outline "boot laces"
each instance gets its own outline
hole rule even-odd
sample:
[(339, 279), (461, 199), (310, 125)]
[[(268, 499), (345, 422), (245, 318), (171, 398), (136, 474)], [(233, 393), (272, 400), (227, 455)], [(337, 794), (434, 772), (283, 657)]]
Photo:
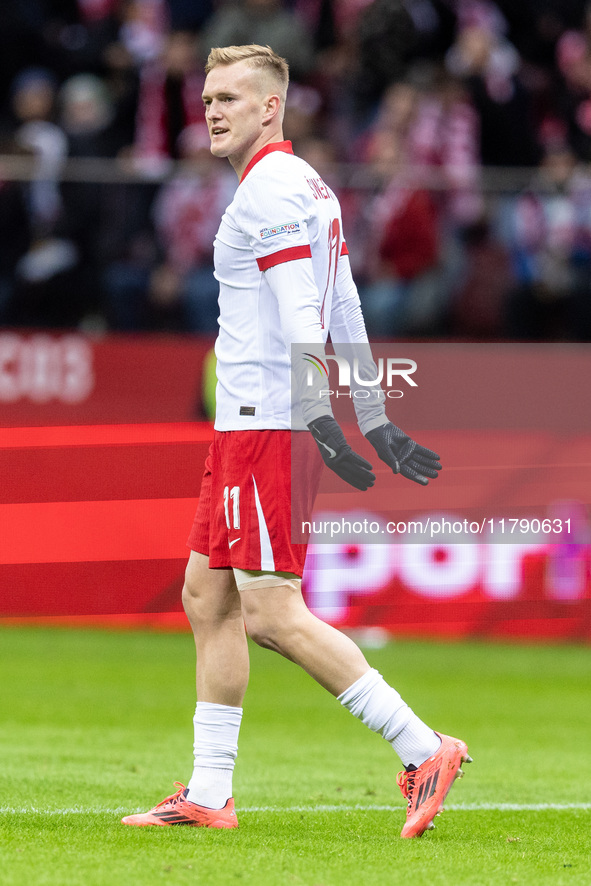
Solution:
[(159, 809), (169, 804), (172, 806), (176, 805), (183, 798), (183, 794), (185, 790), (185, 785), (179, 782), (174, 782), (176, 788), (177, 786), (177, 791), (157, 804), (156, 809)]
[(397, 784), (403, 795), (408, 800), (409, 806), (411, 802), (411, 797), (415, 782), (415, 770), (408, 771), (404, 770), (397, 774)]

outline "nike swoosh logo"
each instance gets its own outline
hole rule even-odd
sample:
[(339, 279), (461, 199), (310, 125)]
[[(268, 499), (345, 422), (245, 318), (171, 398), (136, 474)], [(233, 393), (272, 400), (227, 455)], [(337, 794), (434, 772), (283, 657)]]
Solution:
[(325, 443), (324, 442), (317, 439), (317, 443), (325, 448), (328, 452), (331, 459), (336, 457), (337, 454), (335, 450), (330, 447)]
[(236, 543), (241, 540), (239, 539), (241, 538), (236, 538), (238, 539), (235, 539), (230, 542), (229, 543), (229, 548), (230, 548)]

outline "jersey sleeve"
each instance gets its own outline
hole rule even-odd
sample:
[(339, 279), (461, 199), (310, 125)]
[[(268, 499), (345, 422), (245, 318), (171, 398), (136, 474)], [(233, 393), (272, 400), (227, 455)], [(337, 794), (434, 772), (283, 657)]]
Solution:
[[(365, 328), (357, 287), (353, 279), (347, 254), (341, 253), (338, 265), (330, 321), (330, 334), (335, 353), (345, 357), (353, 369), (351, 376), (351, 390), (355, 396), (353, 400), (360, 430), (364, 435), (388, 421), (385, 411), (385, 396), (380, 386), (368, 384), (379, 376)], [(376, 397), (365, 397), (369, 388), (376, 391)], [(355, 397), (356, 391), (363, 392), (363, 396)]]
[(292, 374), (292, 406), (295, 410), (292, 419), (298, 427), (300, 415), (305, 425), (321, 415), (332, 414), (328, 384), (313, 376), (313, 385), (308, 384), (310, 359), (324, 364), (326, 334), (321, 321), (321, 303), (312, 263), (312, 254), (308, 228), (310, 217), (310, 198), (302, 193), (292, 177), (270, 173), (250, 180), (242, 201), (242, 214), (239, 221), (242, 229), (246, 234), (258, 266), (277, 301), (282, 335), (291, 360)]
[(304, 258), (311, 258), (311, 251), (308, 229), (309, 212), (303, 193), (276, 174), (270, 178), (266, 176), (254, 176), (245, 183), (245, 190), (241, 204), (240, 226), (247, 236), (259, 269), (262, 273), (277, 265)]
[(368, 340), (357, 288), (352, 275), (347, 251), (344, 242), (338, 264), (329, 326), (332, 341), (341, 343), (367, 342)]
[(319, 297), (314, 278), (311, 258), (292, 263), (282, 262), (271, 267), (265, 274), (268, 283), (278, 302), (282, 335), (290, 355), (292, 374), (292, 403), (296, 410), (293, 416), (301, 414), (304, 425), (323, 415), (332, 415), (328, 383), (321, 374), (310, 372), (310, 365), (326, 365), (324, 334), (321, 323)]

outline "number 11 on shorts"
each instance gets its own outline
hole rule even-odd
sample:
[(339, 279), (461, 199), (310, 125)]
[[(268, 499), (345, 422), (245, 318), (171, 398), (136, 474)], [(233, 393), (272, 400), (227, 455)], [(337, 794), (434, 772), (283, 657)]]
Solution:
[[(223, 494), (224, 500), (224, 508), (226, 523), (229, 530), (233, 528), (238, 530), (240, 527), (240, 518), (239, 507), (240, 489), (237, 485), (233, 487), (225, 486)], [(229, 505), (230, 499), (232, 502), (232, 507), (233, 527), (230, 520)]]

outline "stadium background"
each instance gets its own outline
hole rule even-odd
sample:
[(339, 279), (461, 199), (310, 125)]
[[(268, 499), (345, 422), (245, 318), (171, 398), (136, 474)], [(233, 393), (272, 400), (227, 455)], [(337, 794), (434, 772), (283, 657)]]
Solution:
[[(573, 537), (520, 545), (426, 546), (421, 575), (404, 566), (404, 546), (393, 546), (391, 555), (358, 542), (312, 548), (305, 586), (311, 604), (324, 616), (351, 629), (426, 635), (590, 639), (589, 435), (584, 421), (567, 427), (549, 410), (538, 372), (552, 372), (543, 343), (571, 343), (579, 355), (565, 414), (589, 413), (587, 346), (591, 321), (591, 45), (585, 2), (493, 3), (476, 0), (300, 0), (296, 2), (188, 3), (178, 0), (31, 0), (7, 4), (0, 40), (0, 457), (3, 479), (0, 508), (0, 616), (5, 619), (40, 618), (180, 627), (184, 622), (179, 603), (187, 530), (194, 512), (203, 457), (211, 435), (211, 349), (216, 312), (211, 279), (211, 238), (234, 185), (230, 171), (208, 154), (200, 99), (202, 58), (215, 42), (267, 41), (291, 60), (293, 79), (285, 133), (333, 186), (342, 201), (346, 236), (370, 331), (374, 337), (436, 343), (523, 343), (523, 358), (538, 346), (539, 369), (530, 368), (530, 408), (553, 441), (535, 449), (527, 422), (512, 425), (511, 452), (522, 452), (519, 474), (509, 472), (503, 482), (531, 489), (531, 464), (550, 463), (540, 495), (553, 513), (568, 514), (576, 528)], [(494, 480), (478, 479), (482, 501), (489, 501)], [(320, 590), (331, 574), (341, 581), (340, 593)], [(567, 496), (555, 471), (578, 479)], [(552, 351), (557, 372), (566, 352)], [(461, 424), (448, 450), (460, 444)], [(429, 431), (430, 415), (417, 427)]]

